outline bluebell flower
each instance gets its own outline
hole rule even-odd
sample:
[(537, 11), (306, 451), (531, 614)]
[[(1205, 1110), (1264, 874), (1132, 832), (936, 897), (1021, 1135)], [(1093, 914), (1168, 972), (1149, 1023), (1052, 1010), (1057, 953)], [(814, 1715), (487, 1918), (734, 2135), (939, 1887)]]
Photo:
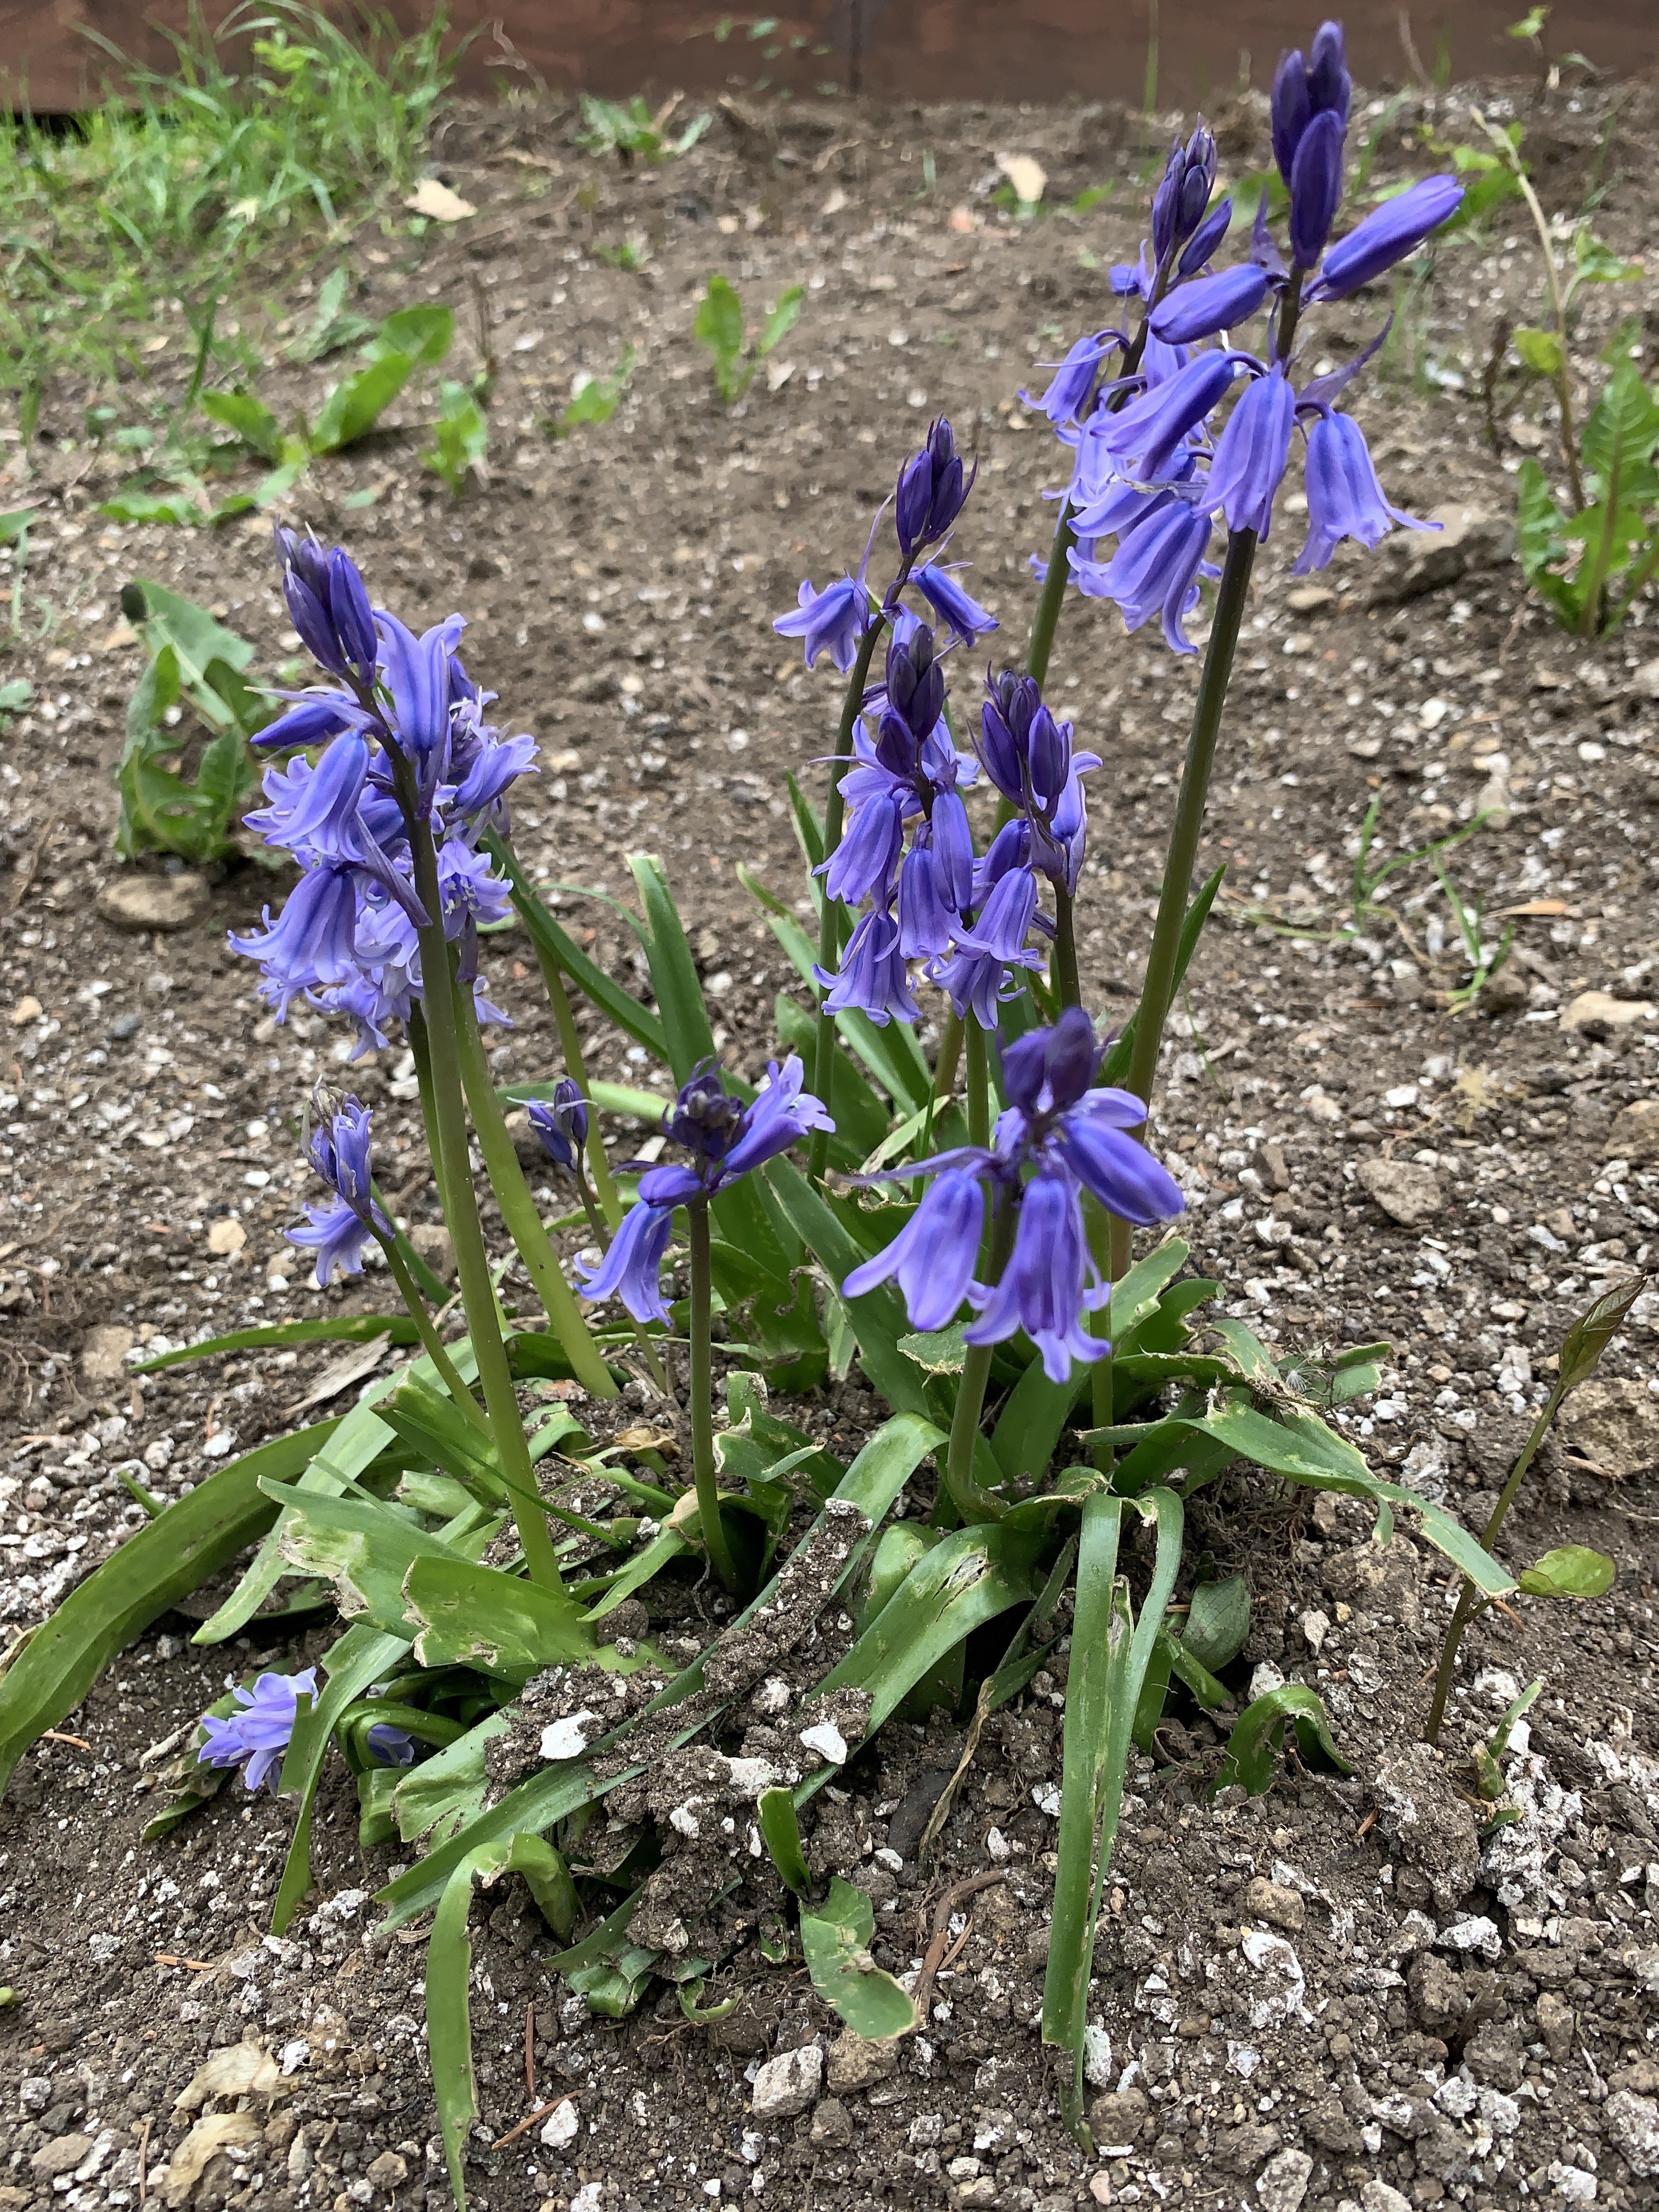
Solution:
[(800, 585), (798, 610), (775, 619), (773, 626), (777, 635), (804, 639), (806, 666), (811, 668), (822, 653), (828, 653), (839, 673), (849, 673), (872, 613), (872, 602), (861, 578), (843, 577), (817, 593), (808, 579)]
[(909, 580), (927, 600), (939, 623), (964, 645), (971, 648), (979, 638), (999, 629), (998, 619), (972, 599), (956, 580), (951, 570), (929, 562), (917, 568)]
[(873, 796), (854, 808), (840, 846), (816, 872), (823, 875), (829, 896), (854, 906), (872, 894), (890, 895), (902, 844), (904, 809), (900, 794), (890, 790)]
[(527, 1116), (549, 1158), (567, 1172), (576, 1173), (589, 1128), (588, 1106), (574, 1082), (566, 1076), (556, 1084), (552, 1101), (527, 1101)]
[(895, 526), (902, 556), (908, 565), (922, 549), (939, 543), (956, 523), (972, 487), (976, 470), (965, 473), (949, 420), (941, 416), (930, 427), (926, 444), (901, 470), (895, 499)]
[[(965, 1298), (977, 1316), (964, 1333), (970, 1344), (998, 1343), (1023, 1329), (1041, 1352), (1048, 1375), (1059, 1382), (1109, 1348), (1086, 1332), (1083, 1318), (1110, 1298), (1088, 1251), (1082, 1206), (1085, 1189), (1121, 1218), (1142, 1225), (1180, 1213), (1183, 1201), (1172, 1177), (1127, 1132), (1145, 1121), (1146, 1108), (1131, 1093), (1093, 1086), (1101, 1056), (1088, 1014), (1072, 1007), (1053, 1026), (1031, 1031), (1004, 1048), (1002, 1075), (1008, 1100), (990, 1148), (966, 1146), (865, 1179), (872, 1183), (921, 1177), (938, 1179), (915, 1214), (884, 1253), (852, 1272), (842, 1288), (856, 1297), (884, 1279), (897, 1279), (914, 1328), (947, 1326)], [(996, 1206), (1020, 1209), (1011, 1256), (998, 1284), (974, 1280), (982, 1231), (981, 1187)]]
[(485, 734), (472, 746), (461, 778), (448, 795), (446, 805), (468, 823), (483, 821), (498, 827), (501, 802), (510, 787), (522, 775), (537, 772), (531, 766), (539, 749), (534, 737), (522, 733), (503, 741)]
[(256, 733), (251, 743), (263, 750), (311, 748), (326, 742), (343, 730), (356, 726), (365, 719), (354, 702), (337, 692), (282, 693), (274, 696), (290, 698), (292, 704), (282, 714)]
[(1171, 379), (1149, 386), (1115, 413), (1097, 416), (1091, 427), (1103, 450), (1112, 457), (1119, 473), (1148, 485), (1164, 479), (1194, 432), (1206, 421), (1239, 374), (1239, 361), (1229, 352), (1200, 352)]
[(1314, 115), (1302, 134), (1293, 161), (1290, 185), (1289, 225), (1294, 268), (1302, 270), (1313, 270), (1322, 254), (1342, 198), (1345, 122), (1328, 108)]
[(1021, 398), (1045, 415), (1056, 428), (1079, 421), (1093, 397), (1101, 364), (1109, 352), (1126, 343), (1123, 332), (1109, 328), (1078, 338), (1058, 365), (1041, 399), (1022, 391)]
[(232, 950), (258, 961), (265, 972), (262, 988), (280, 1018), (294, 996), (320, 988), (336, 988), (351, 981), (356, 975), (357, 894), (351, 869), (322, 862), (305, 872), (275, 920), (269, 907), (263, 908), (264, 935), (229, 936)]
[(1326, 253), (1319, 279), (1308, 295), (1310, 300), (1336, 301), (1348, 296), (1407, 257), (1456, 212), (1464, 197), (1464, 189), (1453, 176), (1441, 174), (1422, 179), (1376, 209)]
[(783, 1152), (816, 1129), (833, 1132), (835, 1126), (822, 1102), (803, 1088), (804, 1069), (799, 1055), (790, 1054), (782, 1066), (769, 1063), (767, 1080), (747, 1105), (726, 1091), (714, 1061), (702, 1063), (663, 1113), (663, 1132), (692, 1153), (691, 1164), (651, 1166), (638, 1180), (639, 1198), (623, 1218), (599, 1267), (587, 1272), (579, 1287), (581, 1297), (597, 1302), (615, 1294), (636, 1321), (669, 1319), (660, 1295), (659, 1274), (675, 1206), (705, 1201), (726, 1186)]
[(926, 1331), (945, 1328), (955, 1319), (964, 1300), (978, 1261), (985, 1215), (985, 1200), (979, 1176), (972, 1170), (940, 1172), (930, 1183), (911, 1218), (881, 1253), (848, 1274), (842, 1286), (846, 1297), (857, 1299), (890, 1279), (897, 1280), (912, 1328)]
[(1299, 575), (1327, 566), (1340, 540), (1352, 538), (1370, 550), (1395, 524), (1418, 530), (1434, 530), (1440, 526), (1415, 518), (1389, 504), (1383, 494), (1362, 430), (1350, 416), (1332, 412), (1319, 416), (1308, 434), (1304, 481), (1309, 510), (1309, 535), (1292, 571)]
[(1206, 486), (1200, 503), (1206, 512), (1223, 511), (1230, 531), (1252, 530), (1265, 541), (1269, 532), (1273, 502), (1289, 462), (1297, 398), (1281, 364), (1275, 363), (1267, 374), (1253, 379), (1239, 398), (1218, 441)]
[(272, 1672), (260, 1674), (251, 1689), (239, 1686), (233, 1693), (240, 1710), (228, 1718), (204, 1715), (199, 1726), (207, 1740), (197, 1749), (197, 1763), (213, 1768), (241, 1767), (246, 1789), (255, 1792), (269, 1778), (273, 1796), (277, 1789), (277, 1771), (296, 1723), (298, 1696), (307, 1694), (314, 1703), (318, 1693), (315, 1667), (289, 1676)]
[(415, 1754), (415, 1741), (409, 1733), (392, 1723), (377, 1722), (368, 1729), (365, 1742), (375, 1763), (380, 1765), (403, 1768), (413, 1764)]
[(1151, 221), (1152, 256), (1158, 267), (1166, 267), (1172, 255), (1190, 240), (1204, 217), (1215, 184), (1216, 149), (1214, 137), (1201, 121), (1184, 144), (1177, 139), (1170, 149), (1164, 175), (1153, 196)]
[(246, 823), (268, 842), (316, 860), (346, 866), (360, 863), (364, 848), (357, 831), (359, 810), (372, 757), (367, 739), (356, 729), (337, 735), (314, 765), (302, 756), (265, 772), (262, 785), (270, 805), (245, 817)]
[(307, 1150), (313, 1169), (335, 1195), (328, 1205), (306, 1207), (307, 1224), (284, 1231), (288, 1241), (316, 1253), (315, 1282), (319, 1290), (326, 1287), (335, 1265), (349, 1276), (362, 1273), (362, 1248), (372, 1239), (392, 1239), (394, 1227), (374, 1199), (369, 1152), (372, 1111), (352, 1097), (336, 1103), (320, 1098), (323, 1110), (311, 1129)]
[(1208, 262), (1231, 226), (1233, 211), (1231, 198), (1223, 197), (1198, 225), (1176, 258), (1176, 278), (1183, 280), (1194, 276)]
[(365, 687), (372, 681), (378, 652), (374, 616), (362, 575), (342, 548), (325, 554), (318, 544), (277, 526), (274, 533), (286, 604), (297, 634), (314, 659), (329, 672)]
[[(895, 1018), (908, 1024), (918, 1020), (921, 1012), (909, 987), (906, 960), (941, 951), (948, 941), (948, 918), (939, 942), (927, 942), (926, 933), (915, 929), (908, 940), (885, 907), (871, 908), (856, 923), (842, 956), (840, 971), (835, 975), (815, 964), (812, 974), (827, 994), (823, 1005), (832, 1014), (851, 1010), (863, 1012), (878, 1027)], [(906, 881), (914, 886), (918, 862), (931, 870), (931, 854), (922, 848), (906, 856), (900, 877), (901, 910), (904, 908)]]
[[(932, 959), (947, 952), (956, 915), (961, 906), (947, 907), (941, 894), (933, 846), (919, 833), (901, 862), (898, 878), (896, 951), (900, 960)], [(883, 975), (884, 988), (880, 1004), (890, 1004), (891, 979)], [(843, 970), (853, 951), (850, 942), (843, 961)], [(868, 1007), (863, 993), (853, 1002)], [(890, 959), (893, 949), (885, 947), (882, 957)], [(866, 947), (866, 957), (873, 957), (870, 948)]]
[(451, 725), (450, 655), (462, 627), (462, 617), (454, 615), (416, 636), (399, 620), (385, 610), (375, 610), (383, 640), (380, 660), (382, 680), (391, 702), (387, 724), (391, 735), (405, 755), (417, 763), (424, 763), (446, 747)]
[(1070, 558), (1084, 595), (1113, 600), (1120, 606), (1127, 630), (1135, 630), (1155, 614), (1160, 616), (1165, 641), (1177, 653), (1190, 653), (1196, 650), (1182, 625), (1199, 602), (1198, 576), (1216, 576), (1219, 571), (1205, 559), (1213, 530), (1211, 518), (1180, 499), (1166, 495), (1119, 538), (1116, 552), (1104, 563), (1083, 559), (1075, 549)]

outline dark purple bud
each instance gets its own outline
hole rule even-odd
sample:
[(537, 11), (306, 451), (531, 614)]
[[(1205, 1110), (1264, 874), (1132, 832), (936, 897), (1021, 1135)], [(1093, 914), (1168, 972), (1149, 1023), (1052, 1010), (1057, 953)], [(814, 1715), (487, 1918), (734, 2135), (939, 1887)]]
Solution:
[(1006, 1100), (1030, 1119), (1037, 1114), (1043, 1085), (1049, 1033), (1036, 1028), (1003, 1048), (1001, 1054), (1003, 1088)]
[(1176, 278), (1189, 277), (1207, 263), (1228, 231), (1232, 217), (1232, 202), (1224, 196), (1198, 225), (1179, 256), (1176, 264)]
[(702, 1064), (679, 1091), (675, 1101), (664, 1112), (664, 1130), (674, 1142), (714, 1160), (722, 1158), (732, 1142), (744, 1111), (743, 1102), (724, 1091), (716, 1065), (711, 1061)]
[(1297, 268), (1310, 269), (1318, 264), (1342, 198), (1344, 126), (1333, 111), (1316, 113), (1304, 134), (1292, 166), (1290, 197), (1290, 230), (1293, 263)]
[(940, 416), (931, 425), (925, 447), (904, 465), (898, 480), (895, 520), (901, 551), (907, 562), (926, 546), (935, 544), (948, 532), (962, 510), (973, 479), (965, 476), (948, 419)]
[(1005, 670), (999, 677), (987, 678), (987, 699), (981, 711), (981, 763), (1003, 797), (1018, 803), (1024, 795), (1023, 767), (1027, 734), (1041, 697), (1036, 681), (1015, 670)]
[(337, 676), (345, 673), (344, 661), (325, 599), (320, 599), (296, 569), (288, 569), (283, 578), (283, 597), (295, 629), (307, 650), (322, 668)]
[(1030, 793), (1039, 812), (1051, 813), (1070, 774), (1072, 750), (1068, 732), (1060, 725), (1046, 705), (1039, 706), (1032, 718), (1026, 743), (1026, 762)]
[(1067, 1007), (1046, 1036), (1045, 1073), (1051, 1099), (1051, 1110), (1061, 1112), (1076, 1104), (1091, 1085), (1100, 1059), (1091, 1018), (1081, 1007)]
[(1181, 206), (1186, 172), (1186, 151), (1179, 140), (1173, 143), (1167, 158), (1165, 171), (1153, 197), (1151, 220), (1152, 256), (1155, 264), (1162, 264), (1176, 245)]
[(915, 775), (921, 749), (916, 737), (902, 716), (890, 710), (881, 716), (875, 749), (878, 760), (889, 775), (903, 781)]
[(366, 681), (373, 673), (378, 653), (376, 632), (367, 590), (357, 568), (343, 550), (337, 547), (328, 559), (328, 605), (332, 623), (346, 663)]
[(1200, 122), (1188, 142), (1186, 151), (1186, 169), (1182, 188), (1177, 236), (1182, 240), (1190, 238), (1205, 215), (1214, 186), (1217, 159), (1213, 134)]
[(889, 706), (919, 741), (929, 735), (938, 722), (945, 702), (944, 666), (936, 659), (934, 634), (927, 625), (918, 623), (903, 641), (896, 638), (888, 648), (886, 681)]
[(1275, 73), (1270, 99), (1271, 136), (1275, 161), (1282, 179), (1288, 186), (1297, 146), (1311, 117), (1312, 110), (1305, 59), (1299, 49), (1283, 55)]
[(1343, 26), (1338, 21), (1326, 21), (1316, 34), (1311, 49), (1308, 73), (1310, 100), (1314, 113), (1332, 112), (1346, 129), (1352, 85), (1346, 64)]
[(328, 594), (328, 560), (314, 539), (303, 537), (277, 524), (272, 530), (276, 556), (285, 574), (296, 573), (319, 602), (326, 604)]
[(527, 1106), (528, 1117), (549, 1158), (567, 1172), (574, 1171), (588, 1132), (588, 1107), (574, 1081), (566, 1077), (556, 1083), (552, 1101), (530, 1101)]

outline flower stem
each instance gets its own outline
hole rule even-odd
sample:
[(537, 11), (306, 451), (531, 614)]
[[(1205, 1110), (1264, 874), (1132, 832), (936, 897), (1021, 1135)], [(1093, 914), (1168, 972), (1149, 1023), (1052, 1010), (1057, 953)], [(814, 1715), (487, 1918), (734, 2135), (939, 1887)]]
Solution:
[(413, 1004), (405, 1030), (415, 1066), (421, 1107), (434, 1177), (441, 1195), (446, 1187), (441, 1155), (441, 1130), (434, 1085), (429, 1038), (424, 1016), (419, 1003)]
[[(959, 1380), (945, 1462), (945, 1486), (964, 1525), (1000, 1520), (1008, 1510), (1005, 1502), (983, 1489), (975, 1479), (974, 1467), (985, 1393), (992, 1361), (993, 1346), (969, 1345)], [(1012, 1250), (1018, 1222), (1018, 1205), (1014, 1194), (1005, 1194), (994, 1218), (986, 1277), (994, 1285), (1000, 1280)], [(970, 1025), (970, 1042), (978, 1024)]]
[(1255, 532), (1238, 531), (1230, 538), (1192, 723), (1166, 859), (1126, 1085), (1144, 1103), (1150, 1101), (1164, 1026), (1173, 1000), (1180, 940), (1201, 836), (1206, 799), (1237, 642), (1246, 605), (1257, 540)]
[(1077, 541), (1071, 525), (1069, 500), (1063, 500), (1055, 529), (1046, 576), (1028, 644), (1025, 672), (1041, 685), (1045, 680), (1070, 571), (1067, 555)]
[(1056, 884), (1056, 930), (1053, 968), (1054, 977), (1062, 1007), (1079, 1006), (1082, 1002), (1076, 945), (1074, 902), (1067, 891)]
[(969, 1145), (987, 1148), (990, 1141), (990, 1087), (986, 1034), (975, 1018), (970, 1015), (964, 1019), (966, 1042), (966, 1097)]
[(376, 1235), (407, 1309), (416, 1326), (422, 1346), (457, 1408), (487, 1432), (489, 1423), (474, 1395), (459, 1375), (439, 1337), (421, 1293), (393, 1241)]
[[(1480, 1601), (1476, 1586), (1465, 1577), (1442, 1651), (1430, 1712), (1424, 1731), (1425, 1740), (1431, 1746), (1437, 1745), (1448, 1700), (1459, 1646), (1467, 1626)], [(1571, 1384), (1558, 1381), (1536, 1419), (1526, 1443), (1499, 1495), (1481, 1537), (1482, 1548), (1490, 1552), (1517, 1492)]]
[(963, 1022), (947, 1002), (943, 1031), (937, 1057), (932, 1096), (936, 1103), (941, 1103), (949, 1099), (954, 1089), (961, 1060), (963, 1038)]
[[(581, 1152), (574, 1154), (574, 1178), (591, 1234), (603, 1254), (615, 1229), (604, 1219), (585, 1173)], [(629, 1316), (635, 1342), (661, 1396), (669, 1397), (666, 1374), (641, 1324)]]
[(556, 1589), (561, 1579), (546, 1519), (526, 1502), (538, 1493), (498, 1318), (494, 1286), (471, 1182), (448, 947), (441, 926), (441, 891), (430, 830), (413, 805), (413, 770), (398, 762), (398, 794), (408, 823), (417, 896), (433, 921), (419, 932), (430, 1066), (445, 1212), (456, 1254), (458, 1279), (484, 1401), (504, 1475), (514, 1487), (514, 1512), (530, 1579)]
[(489, 1183), (508, 1231), (577, 1380), (595, 1396), (608, 1399), (617, 1395), (617, 1387), (593, 1341), (523, 1176), (484, 1054), (471, 989), (459, 986), (453, 994), (459, 1068)]
[(690, 1273), (690, 1405), (694, 1480), (704, 1540), (712, 1563), (728, 1592), (736, 1590), (736, 1574), (721, 1517), (714, 1446), (711, 1333), (712, 1304), (712, 1260), (708, 1200), (696, 1198), (687, 1206)]
[[(828, 861), (841, 843), (846, 808), (839, 784), (848, 757), (876, 645), (885, 623), (884, 616), (873, 615), (864, 634), (847, 684), (839, 726), (830, 787), (825, 804), (823, 857)], [(821, 1010), (817, 1018), (812, 1086), (816, 1095), (827, 1103), (831, 1096), (836, 1017)], [(826, 885), (823, 896), (817, 965), (833, 973), (840, 954), (842, 903), (830, 896)], [(821, 1128), (812, 1134), (808, 1168), (814, 1182), (821, 1182), (827, 1166), (829, 1132)]]
[[(586, 1098), (589, 1085), (583, 1053), (562, 969), (551, 953), (537, 940), (532, 941), (557, 1030), (567, 1073)], [(612, 1233), (619, 1225), (624, 1211), (606, 1161), (598, 1113), (590, 1109), (586, 1150), (599, 1202)]]

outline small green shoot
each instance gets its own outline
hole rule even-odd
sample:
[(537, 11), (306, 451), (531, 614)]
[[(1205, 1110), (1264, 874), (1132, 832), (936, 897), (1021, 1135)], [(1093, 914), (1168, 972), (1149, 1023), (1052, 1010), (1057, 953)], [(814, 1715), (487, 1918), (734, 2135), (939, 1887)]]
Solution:
[[(1521, 1486), (1562, 1403), (1574, 1389), (1594, 1375), (1607, 1348), (1619, 1333), (1651, 1279), (1637, 1272), (1598, 1298), (1571, 1326), (1563, 1344), (1555, 1379), (1494, 1507), (1481, 1539), (1482, 1548), (1490, 1553)], [(1521, 1593), (1552, 1601), (1590, 1600), (1606, 1594), (1615, 1577), (1613, 1561), (1586, 1547), (1565, 1546), (1549, 1552), (1519, 1576)], [(1431, 1746), (1438, 1743), (1462, 1638), (1470, 1620), (1486, 1610), (1493, 1600), (1482, 1597), (1466, 1577), (1444, 1641), (1424, 1735)]]
[(873, 1905), (867, 1893), (836, 1875), (822, 1907), (801, 1909), (799, 1928), (801, 1945), (815, 1990), (854, 2033), (869, 2041), (884, 2040), (908, 2033), (918, 2024), (915, 2003), (894, 1977), (876, 1965), (869, 1950), (874, 1936)]
[(446, 379), (441, 386), (440, 412), (433, 428), (433, 445), (421, 454), (422, 464), (439, 476), (454, 497), (459, 496), (470, 475), (482, 476), (489, 449), (489, 424), (483, 410), (467, 385)]
[(122, 609), (144, 647), (149, 663), (127, 708), (125, 740), (116, 775), (120, 803), (116, 845), (120, 858), (131, 860), (147, 849), (173, 854), (198, 866), (235, 851), (234, 831), (258, 778), (248, 741), (272, 717), (272, 704), (249, 687), (244, 677), (254, 649), (201, 607), (151, 582), (134, 582), (121, 592)]
[(1514, 924), (1510, 922), (1496, 945), (1487, 943), (1482, 926), (1482, 907), (1478, 898), (1472, 905), (1463, 898), (1444, 865), (1440, 849), (1433, 849), (1428, 854), (1454, 917), (1469, 980), (1449, 994), (1444, 1003), (1452, 1013), (1468, 1010), (1507, 960), (1514, 939)]
[(1507, 1707), (1488, 1742), (1476, 1744), (1471, 1754), (1476, 1777), (1478, 1794), (1483, 1802), (1495, 1806), (1502, 1797), (1506, 1786), (1500, 1765), (1507, 1752), (1515, 1727), (1537, 1699), (1544, 1686), (1541, 1678), (1532, 1680)]
[(1214, 1791), (1241, 1784), (1251, 1797), (1263, 1795), (1272, 1785), (1279, 1751), (1286, 1746), (1292, 1731), (1302, 1758), (1310, 1759), (1319, 1753), (1343, 1775), (1352, 1771), (1336, 1749), (1323, 1704), (1316, 1692), (1304, 1685), (1290, 1682), (1265, 1693), (1248, 1706), (1231, 1733)]
[(668, 137), (665, 128), (681, 96), (675, 94), (654, 115), (641, 95), (635, 95), (624, 105), (585, 93), (580, 100), (585, 130), (578, 133), (578, 143), (598, 156), (614, 155), (624, 167), (638, 158), (651, 166), (688, 153), (709, 129), (713, 118), (706, 112), (696, 116), (677, 137)]
[(772, 353), (797, 320), (805, 295), (802, 286), (789, 287), (765, 317), (756, 337), (752, 354), (746, 344), (744, 313), (736, 290), (724, 276), (712, 273), (694, 322), (694, 336), (713, 356), (717, 390), (723, 404), (732, 405), (745, 394), (762, 360)]
[(568, 436), (578, 428), (605, 423), (613, 416), (631, 377), (635, 360), (635, 348), (625, 343), (615, 369), (603, 375), (580, 374), (574, 381), (572, 399), (558, 416), (543, 425), (556, 440)]

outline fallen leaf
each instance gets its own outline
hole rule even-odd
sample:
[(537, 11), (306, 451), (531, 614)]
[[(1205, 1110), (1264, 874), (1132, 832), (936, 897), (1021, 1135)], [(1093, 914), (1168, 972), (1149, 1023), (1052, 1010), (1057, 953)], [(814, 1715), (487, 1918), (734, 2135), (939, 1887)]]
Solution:
[(208, 1251), (216, 1256), (232, 1256), (240, 1252), (247, 1242), (247, 1231), (240, 1219), (228, 1216), (216, 1218), (210, 1224), (208, 1237)]
[(1032, 205), (1040, 203), (1046, 187), (1047, 173), (1040, 163), (1030, 155), (1000, 151), (995, 155), (997, 167), (1012, 185), (1018, 200), (1024, 204)]
[(1562, 899), (1540, 899), (1510, 906), (1498, 911), (1501, 918), (1565, 916), (1569, 913), (1568, 902)]
[(477, 212), (475, 207), (436, 178), (429, 176), (422, 179), (413, 192), (405, 198), (403, 204), (415, 213), (439, 222), (453, 222), (471, 216)]
[(213, 2050), (174, 2102), (174, 2111), (198, 2112), (210, 2098), (230, 2098), (252, 2094), (272, 2096), (285, 2086), (276, 2059), (256, 2043), (243, 2042)]
[(678, 1445), (672, 1433), (648, 1425), (636, 1425), (619, 1432), (613, 1440), (614, 1448), (634, 1452), (653, 1450), (678, 1456)]
[(307, 1408), (324, 1402), (369, 1376), (378, 1365), (392, 1341), (389, 1332), (342, 1356), (323, 1370), (305, 1396), (287, 1409), (289, 1418)]
[(830, 191), (823, 204), (821, 213), (826, 216), (833, 216), (844, 210), (850, 204), (848, 195), (840, 186), (835, 186)]
[(11, 1020), (14, 1026), (21, 1027), (39, 1018), (43, 1012), (41, 1002), (34, 995), (27, 995), (19, 1000), (12, 1011)]
[(221, 2152), (238, 2145), (246, 2145), (260, 2140), (263, 2132), (260, 2122), (250, 2112), (222, 2112), (210, 2114), (198, 2121), (174, 2152), (162, 2178), (163, 2194), (170, 2212), (179, 2212), (213, 2159)]

